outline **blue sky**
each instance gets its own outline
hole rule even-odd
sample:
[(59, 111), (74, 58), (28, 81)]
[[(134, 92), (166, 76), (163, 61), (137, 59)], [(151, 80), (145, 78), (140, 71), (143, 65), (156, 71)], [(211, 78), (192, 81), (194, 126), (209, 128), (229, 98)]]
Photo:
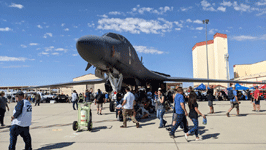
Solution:
[(143, 60), (144, 64), (148, 69), (169, 74), (175, 77), (193, 77), (192, 54), (192, 47), (198, 42), (205, 41), (205, 27), (201, 20), (209, 19), (208, 30), (208, 40), (213, 39), (213, 35), (217, 32), (227, 34), (228, 38), (228, 44), (230, 72), (230, 77), (233, 78), (233, 65), (254, 63), (265, 60), (266, 52), (266, 0), (243, 0), (237, 1), (199, 0), (179, 1), (169, 0), (165, 1), (157, 0), (149, 1), (137, 0), (131, 1), (101, 0), (97, 1), (87, 0), (78, 0), (74, 1), (66, 0), (62, 1), (54, 0), (1, 0), (0, 6), (0, 86), (43, 85), (59, 83), (72, 81), (76, 77), (89, 73), (94, 73), (94, 68), (90, 68), (86, 73), (85, 70), (87, 64), (78, 54), (76, 48), (76, 40), (80, 37), (86, 35), (96, 35), (100, 36), (108, 32), (113, 32), (118, 33), (124, 36), (130, 41), (137, 51), (139, 57), (143, 56)]

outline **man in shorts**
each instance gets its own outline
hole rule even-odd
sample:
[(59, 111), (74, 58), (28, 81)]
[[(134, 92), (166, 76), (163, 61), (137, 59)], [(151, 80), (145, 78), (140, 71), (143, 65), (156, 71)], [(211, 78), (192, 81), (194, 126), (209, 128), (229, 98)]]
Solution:
[(260, 111), (260, 99), (259, 95), (260, 91), (259, 91), (258, 87), (255, 87), (256, 90), (254, 92), (254, 99), (255, 109), (254, 110), (258, 112)]
[(103, 102), (104, 104), (105, 102), (105, 96), (101, 91), (99, 88), (96, 96), (95, 99), (95, 106), (97, 102), (97, 114), (100, 115), (98, 114), (102, 115)]
[(237, 93), (234, 86), (232, 86), (232, 90), (231, 88), (228, 92), (228, 99), (230, 100), (231, 106), (231, 107), (226, 114), (228, 118), (229, 116), (229, 114), (232, 109), (235, 108), (237, 109), (237, 117), (239, 114), (239, 106), (240, 102), (239, 102), (237, 97)]

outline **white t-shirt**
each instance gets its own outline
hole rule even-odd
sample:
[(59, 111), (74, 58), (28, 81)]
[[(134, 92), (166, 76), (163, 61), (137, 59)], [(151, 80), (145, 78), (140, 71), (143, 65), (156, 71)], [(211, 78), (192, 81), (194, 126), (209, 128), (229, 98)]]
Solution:
[(72, 93), (72, 100), (71, 98), (72, 102), (73, 102), (77, 100), (77, 94), (76, 93)]
[[(27, 100), (23, 100), (23, 104), (24, 102), (22, 109), (22, 113), (16, 118), (14, 118), (11, 124), (12, 125), (17, 125), (23, 127), (27, 127), (31, 125), (32, 117), (32, 107), (31, 103)], [(14, 109), (13, 114), (13, 116), (16, 112), (16, 109)]]
[(135, 99), (135, 97), (131, 92), (127, 92), (124, 97), (124, 100), (126, 100), (126, 104), (123, 106), (125, 110), (126, 109), (133, 109), (133, 103)]

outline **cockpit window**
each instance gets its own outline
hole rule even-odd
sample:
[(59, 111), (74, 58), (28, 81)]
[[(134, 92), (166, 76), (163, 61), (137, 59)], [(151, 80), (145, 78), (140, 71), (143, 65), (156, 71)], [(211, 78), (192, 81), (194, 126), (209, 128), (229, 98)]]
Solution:
[(124, 37), (114, 33), (108, 33), (103, 36), (107, 36), (121, 41), (124, 41)]

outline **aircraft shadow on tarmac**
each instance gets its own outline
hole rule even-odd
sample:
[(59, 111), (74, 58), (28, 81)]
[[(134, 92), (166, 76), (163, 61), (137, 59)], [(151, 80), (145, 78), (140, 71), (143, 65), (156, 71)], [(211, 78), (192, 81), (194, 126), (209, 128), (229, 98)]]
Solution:
[(60, 143), (48, 144), (40, 148), (36, 149), (37, 150), (47, 150), (56, 149), (60, 149), (71, 145), (75, 143), (76, 142), (62, 142)]

